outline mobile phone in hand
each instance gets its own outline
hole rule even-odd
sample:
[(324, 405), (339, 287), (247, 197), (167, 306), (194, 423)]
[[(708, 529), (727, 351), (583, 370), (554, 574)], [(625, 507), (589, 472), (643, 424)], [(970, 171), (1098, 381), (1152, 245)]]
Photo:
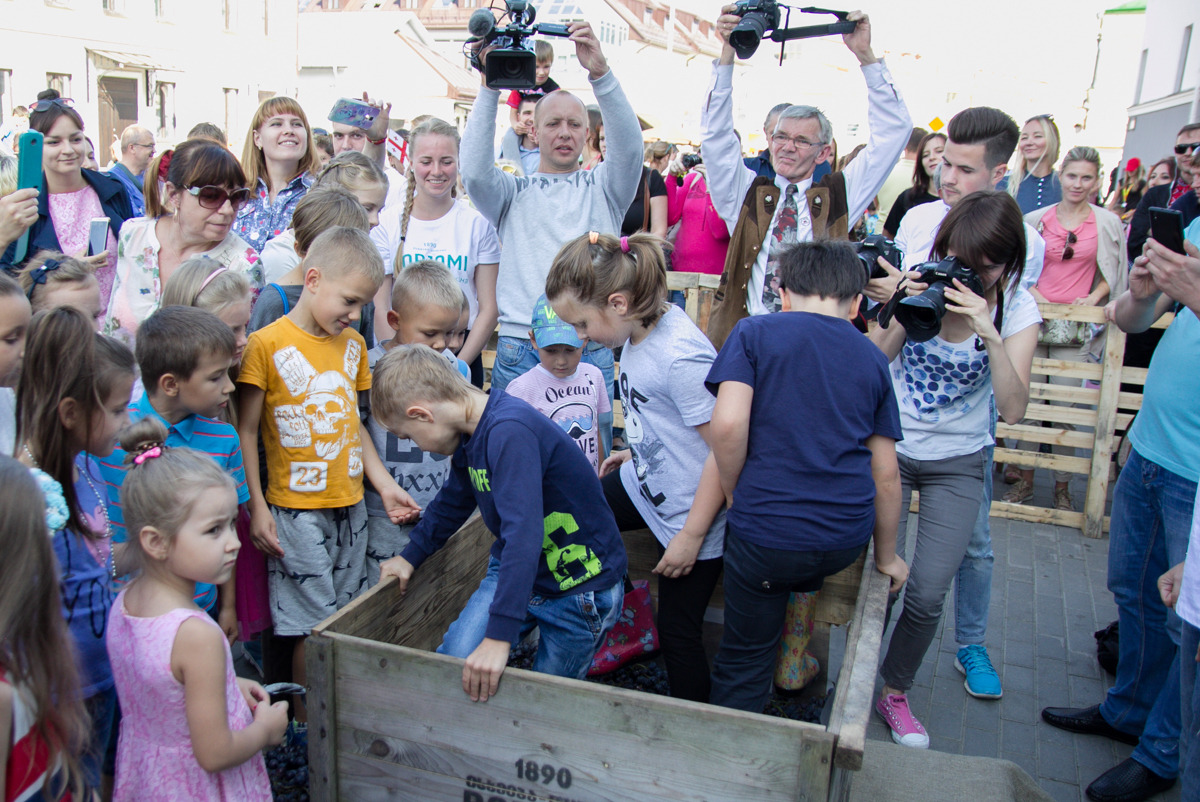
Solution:
[(1151, 207), (1149, 211), (1151, 222), (1151, 237), (1157, 242), (1170, 250), (1180, 254), (1184, 254), (1184, 230), (1182, 213), (1176, 210), (1159, 207)]
[(364, 130), (369, 130), (380, 112), (381, 110), (361, 100), (342, 98), (337, 101), (328, 115), (329, 122), (345, 124)]
[(105, 217), (93, 218), (90, 223), (89, 232), (89, 250), (88, 255), (93, 256), (105, 251), (107, 243), (107, 237), (109, 229), (109, 218)]
[[(18, 190), (32, 188), (38, 190), (39, 194), (44, 191), (42, 183), (43, 169), (43, 135), (35, 130), (28, 130), (19, 136), (18, 177)], [(18, 265), (23, 262), (28, 252), (29, 232), (28, 229), (21, 234), (16, 243), (13, 263)]]

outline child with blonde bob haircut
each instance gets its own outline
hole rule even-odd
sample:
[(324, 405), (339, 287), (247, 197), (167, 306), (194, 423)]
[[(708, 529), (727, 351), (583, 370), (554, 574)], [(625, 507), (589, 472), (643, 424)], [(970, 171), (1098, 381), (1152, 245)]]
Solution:
[(496, 693), (512, 647), (536, 625), (542, 634), (532, 670), (582, 680), (599, 646), (620, 615), (627, 561), (624, 547), (593, 468), (568, 433), (522, 400), (499, 392), (487, 395), (461, 378), (443, 356), (423, 345), (395, 346), (376, 366), (372, 405), (378, 420), (398, 437), (410, 439), (423, 451), (451, 455), (450, 478), (424, 512), (401, 554), (381, 564), (381, 577), (397, 576), (401, 594), (422, 562), (442, 547), (477, 508), (486, 526), (496, 537), (484, 579), (445, 636), (437, 652), (465, 660), (461, 688), (474, 701), (485, 701)]
[(192, 601), (196, 582), (219, 584), (231, 578), (240, 544), (234, 529), (238, 505), (233, 480), (210, 457), (190, 449), (166, 447), (167, 429), (158, 419), (146, 418), (128, 428), (121, 438), (129, 474), (120, 491), (130, 538), (129, 558), (141, 572), (114, 602), (107, 642), (123, 716), (117, 750), (115, 801), (173, 797), (185, 790), (190, 800), (271, 800), (272, 794), (261, 750), (281, 742), (287, 723), (286, 702), (271, 704), (261, 684), (235, 677), (229, 645), (222, 630)]
[(18, 279), (35, 313), (39, 311), (57, 306), (70, 306), (78, 309), (88, 315), (99, 329), (105, 311), (101, 303), (100, 287), (93, 267), (86, 261), (54, 252), (42, 251), (23, 268)]
[(657, 566), (659, 597), (658, 623), (672, 696), (707, 702), (710, 688), (708, 664), (701, 636), (703, 617), (721, 570), (725, 528), (724, 497), (710, 446), (709, 424), (715, 402), (704, 383), (717, 353), (708, 339), (679, 307), (667, 303), (666, 268), (662, 239), (645, 233), (619, 238), (594, 232), (567, 243), (555, 258), (546, 281), (546, 296), (559, 318), (575, 327), (580, 339), (594, 340), (612, 348), (623, 346), (618, 382), (630, 448), (610, 455), (599, 467), (605, 495), (622, 531), (650, 528), (662, 557)]
[(188, 306), (200, 308), (213, 314), (230, 327), (235, 336), (234, 367), (239, 363), (247, 341), (252, 305), (252, 284), (244, 273), (233, 271), (206, 257), (198, 257), (185, 262), (172, 275), (164, 288), (161, 307), (174, 306)]

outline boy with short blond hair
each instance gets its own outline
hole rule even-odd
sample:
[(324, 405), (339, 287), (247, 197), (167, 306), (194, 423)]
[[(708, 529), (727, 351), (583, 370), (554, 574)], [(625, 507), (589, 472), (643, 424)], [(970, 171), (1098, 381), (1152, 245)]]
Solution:
[[(365, 587), (366, 518), (363, 477), (368, 477), (383, 499), (384, 508), (398, 521), (413, 517), (418, 509), (385, 470), (370, 439), (361, 437), (358, 396), (372, 387), (363, 337), (352, 327), (383, 281), (382, 259), (364, 231), (336, 226), (317, 237), (304, 260), (304, 285), (298, 303), (285, 316), (251, 334), (240, 366), (239, 429), (250, 492), (251, 534), (259, 548), (268, 554), (268, 586), (276, 636), (303, 638), (318, 623), (357, 596)], [(293, 655), (293, 677), (302, 684), (305, 680), (304, 650), (301, 642)], [(261, 487), (257, 462), (260, 433), (267, 461), (267, 487)]]
[[(392, 308), (387, 314), (387, 321), (396, 333), (392, 339), (368, 351), (368, 365), (372, 369), (387, 352), (400, 345), (426, 345), (447, 357), (469, 381), (469, 368), (446, 349), (458, 324), (465, 297), (455, 277), (445, 265), (430, 259), (409, 265), (397, 274), (392, 292)], [(392, 433), (369, 411), (365, 420), (368, 434), (386, 470), (421, 510), (427, 507), (444, 484), (450, 467), (447, 455), (423, 451), (413, 442)], [(366, 566), (369, 587), (378, 582), (381, 563), (402, 553), (415, 522), (401, 524), (390, 519), (379, 495), (371, 484), (366, 489), (367, 528)]]

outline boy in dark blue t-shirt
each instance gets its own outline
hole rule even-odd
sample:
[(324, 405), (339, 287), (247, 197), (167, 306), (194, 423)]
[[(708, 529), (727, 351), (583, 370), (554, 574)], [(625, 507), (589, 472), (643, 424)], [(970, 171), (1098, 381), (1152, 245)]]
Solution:
[(512, 646), (536, 624), (542, 635), (533, 667), (535, 671), (583, 679), (602, 640), (621, 614), (627, 560), (622, 540), (594, 469), (569, 435), (526, 402), (501, 392), (488, 396), (465, 381), (442, 356), (420, 345), (394, 347), (375, 367), (371, 397), (372, 415), (398, 437), (411, 439), (422, 451), (452, 455), (450, 476), (422, 516), (402, 554), (381, 564), (381, 578), (397, 576), (402, 594), (415, 569), (448, 541), (478, 506), (484, 523), (496, 537), (486, 576), (444, 638), (437, 652), (466, 659), (462, 687), (475, 702), (495, 694)]
[(781, 255), (780, 267), (781, 313), (745, 318), (735, 326), (708, 374), (707, 386), (717, 397), (711, 423), (711, 443), (727, 502), (724, 590), (726, 599), (724, 632), (713, 670), (711, 703), (760, 713), (767, 700), (790, 593), (820, 590), (824, 579), (853, 563), (869, 539), (874, 536), (876, 568), (891, 577), (893, 593), (907, 579), (907, 566), (894, 550), (900, 511), (900, 482), (894, 443), (902, 437), (897, 405), (885, 355), (848, 322), (856, 315), (867, 274), (852, 248), (846, 243), (810, 242), (798, 244)]

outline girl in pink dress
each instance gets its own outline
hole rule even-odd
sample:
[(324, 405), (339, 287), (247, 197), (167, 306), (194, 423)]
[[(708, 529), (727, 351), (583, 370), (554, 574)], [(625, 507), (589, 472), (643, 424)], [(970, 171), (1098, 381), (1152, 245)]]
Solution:
[(130, 536), (123, 560), (141, 573), (116, 599), (110, 620), (107, 643), (123, 716), (118, 744), (114, 800), (272, 800), (262, 749), (280, 743), (287, 725), (286, 702), (271, 704), (260, 684), (235, 677), (228, 641), (219, 626), (193, 603), (195, 582), (221, 584), (232, 575), (240, 545), (236, 532), (237, 500), (232, 480), (210, 457), (188, 449), (163, 447), (167, 432), (160, 421), (150, 417), (133, 425), (123, 434), (121, 445), (130, 455), (129, 475), (119, 494)]

